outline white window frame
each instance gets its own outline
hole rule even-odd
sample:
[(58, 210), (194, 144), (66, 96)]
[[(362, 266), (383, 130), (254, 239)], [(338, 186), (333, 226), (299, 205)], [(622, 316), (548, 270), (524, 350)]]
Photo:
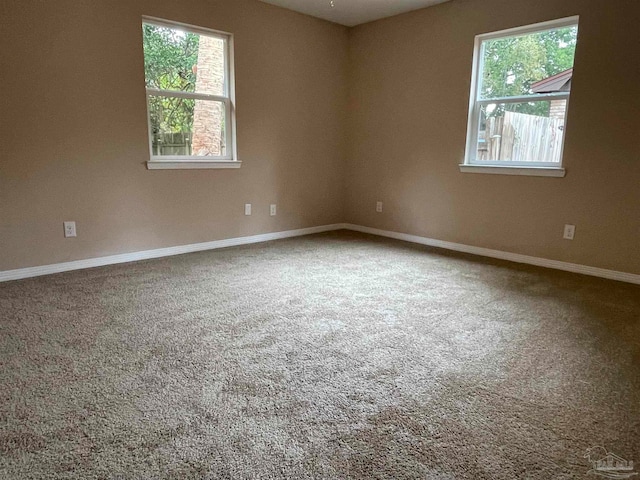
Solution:
[[(233, 35), (229, 33), (161, 19), (153, 17), (142, 16), (142, 24), (149, 24), (165, 28), (178, 29), (195, 34), (222, 39), (224, 43), (224, 70), (225, 80), (223, 96), (216, 95), (150, 88), (146, 87), (147, 115), (150, 159), (147, 163), (147, 168), (151, 170), (160, 169), (185, 169), (240, 168), (242, 162), (238, 161), (236, 135), (235, 93), (234, 54)], [(153, 136), (149, 97), (153, 95), (157, 95), (169, 97), (216, 101), (224, 104), (225, 116), (225, 134), (226, 156), (162, 156), (153, 154)]]
[[(479, 161), (475, 158), (477, 152), (480, 116), (481, 107), (488, 104), (505, 103), (520, 103), (534, 101), (566, 100), (566, 110), (568, 114), (569, 106), (570, 92), (563, 92), (548, 94), (535, 94), (513, 97), (480, 99), (481, 80), (483, 76), (483, 43), (489, 40), (519, 36), (572, 26), (579, 26), (579, 15), (555, 20), (475, 36), (468, 120), (466, 146), (464, 163), (459, 166), (461, 171), (467, 173), (485, 173), (496, 174), (564, 177), (566, 173), (563, 167), (563, 159), (565, 136), (563, 138), (560, 155), (560, 163), (540, 162)], [(567, 115), (565, 114), (564, 132), (566, 133)]]

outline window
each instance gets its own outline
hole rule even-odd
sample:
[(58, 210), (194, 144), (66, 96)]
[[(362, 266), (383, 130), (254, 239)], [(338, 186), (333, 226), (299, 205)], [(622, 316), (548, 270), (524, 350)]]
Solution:
[(578, 34), (578, 17), (574, 17), (476, 37), (465, 161), (460, 170), (472, 172), (564, 176), (562, 157), (567, 111), (572, 83), (574, 60)]
[(142, 26), (143, 33), (144, 65), (148, 112), (150, 160), (147, 164), (149, 169), (204, 168), (236, 168), (241, 165), (237, 160), (235, 141), (234, 88), (233, 79), (231, 35), (157, 20), (144, 18)]

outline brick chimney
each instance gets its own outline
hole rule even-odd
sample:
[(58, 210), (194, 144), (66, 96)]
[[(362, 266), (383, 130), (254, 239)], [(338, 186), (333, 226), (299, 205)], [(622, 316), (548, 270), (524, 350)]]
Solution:
[[(216, 156), (223, 155), (224, 136), (222, 130), (224, 111), (223, 105), (212, 101), (195, 100), (192, 146), (192, 155), (203, 156)], [(217, 95), (223, 95), (224, 89), (224, 43), (223, 39), (200, 35), (196, 80), (196, 92)]]

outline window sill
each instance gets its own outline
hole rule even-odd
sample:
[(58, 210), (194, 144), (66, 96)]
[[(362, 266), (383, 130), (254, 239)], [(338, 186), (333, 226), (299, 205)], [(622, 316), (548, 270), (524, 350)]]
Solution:
[(532, 167), (514, 166), (476, 165), (460, 164), (460, 172), (467, 173), (494, 174), (511, 175), (537, 176), (542, 177), (553, 177), (562, 178), (567, 174), (564, 168), (554, 167)]
[(240, 168), (242, 162), (231, 160), (221, 160), (213, 161), (195, 160), (179, 161), (156, 160), (147, 162), (147, 167), (149, 170), (184, 169), (231, 169)]

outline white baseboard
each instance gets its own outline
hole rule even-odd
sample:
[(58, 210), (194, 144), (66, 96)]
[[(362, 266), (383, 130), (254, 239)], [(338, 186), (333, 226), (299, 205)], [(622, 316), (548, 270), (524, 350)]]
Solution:
[(335, 230), (344, 229), (345, 224), (334, 224), (315, 227), (241, 237), (187, 245), (135, 252), (69, 262), (4, 271), (0, 271), (0, 282), (22, 279), (70, 271), (103, 266), (137, 261), (177, 255), (195, 252), (263, 242), (318, 233)]
[(582, 274), (636, 284), (640, 284), (640, 275), (617, 271), (582, 265), (513, 253), (445, 241), (373, 228), (350, 224), (346, 224), (344, 228), (351, 230), (405, 241), (455, 251), (504, 260)]
[(69, 271), (137, 261), (229, 247), (251, 244), (330, 231), (344, 229), (435, 247), (482, 256), (576, 273), (636, 284), (640, 284), (640, 275), (569, 263), (479, 247), (461, 244), (351, 224), (333, 224), (321, 226), (206, 242), (202, 243), (135, 252), (76, 261), (4, 271), (0, 271), (0, 282), (22, 279)]

